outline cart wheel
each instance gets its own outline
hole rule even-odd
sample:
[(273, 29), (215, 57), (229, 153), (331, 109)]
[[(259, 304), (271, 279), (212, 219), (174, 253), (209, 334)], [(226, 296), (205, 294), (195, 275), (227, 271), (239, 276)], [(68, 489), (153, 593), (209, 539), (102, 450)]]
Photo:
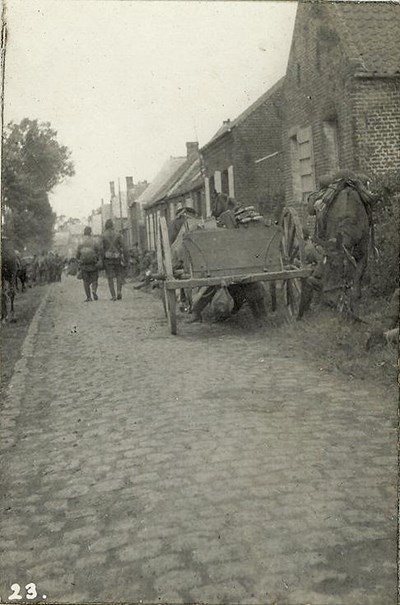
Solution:
[[(157, 233), (156, 249), (157, 255), (157, 260), (158, 272), (165, 280), (166, 274), (166, 270), (165, 265), (163, 259), (163, 249), (161, 235), (161, 228), (160, 224)], [(166, 291), (164, 284), (161, 290), (161, 299), (163, 306), (164, 313), (166, 318), (168, 318), (167, 310)]]
[(176, 294), (175, 290), (168, 289), (167, 284), (168, 280), (173, 278), (172, 259), (166, 220), (162, 215), (159, 222), (159, 230), (158, 245), (160, 251), (158, 255), (161, 263), (162, 273), (166, 279), (164, 286), (164, 309), (169, 323), (171, 334), (177, 335), (176, 306)]
[[(304, 265), (304, 241), (302, 225), (298, 215), (294, 208), (288, 207), (283, 210), (281, 221), (282, 232), (281, 251), (281, 257), (284, 270), (293, 270), (302, 268)], [(296, 278), (283, 281), (282, 286), (285, 304), (288, 314), (292, 318), (298, 318), (301, 306), (303, 283), (303, 278)]]
[(176, 294), (175, 290), (167, 290), (165, 285), (165, 294), (166, 312), (170, 329), (171, 334), (176, 336), (177, 332), (176, 307)]

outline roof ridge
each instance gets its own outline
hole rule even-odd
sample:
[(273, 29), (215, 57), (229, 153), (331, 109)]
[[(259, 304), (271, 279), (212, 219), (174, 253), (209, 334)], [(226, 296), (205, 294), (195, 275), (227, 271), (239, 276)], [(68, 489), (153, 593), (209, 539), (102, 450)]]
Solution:
[(249, 106), (234, 119), (230, 124), (235, 126), (241, 123), (241, 121), (255, 110), (258, 106), (262, 105), (264, 101), (268, 99), (272, 94), (282, 86), (285, 78), (284, 74), (280, 79), (275, 82), (270, 88), (261, 95)]
[(189, 164), (187, 163), (190, 161), (186, 156), (176, 157), (175, 158), (171, 156), (171, 160), (175, 159), (184, 160), (176, 168), (172, 173), (157, 191), (151, 200), (145, 204), (145, 207), (149, 208), (155, 205), (163, 199), (168, 193), (168, 192), (176, 183), (182, 176), (187, 169)]
[(231, 129), (242, 123), (246, 118), (263, 104), (275, 92), (283, 85), (286, 75), (284, 75), (254, 101), (235, 118), (232, 120), (226, 120), (219, 128), (214, 135), (201, 149), (206, 149), (209, 145), (217, 140)]

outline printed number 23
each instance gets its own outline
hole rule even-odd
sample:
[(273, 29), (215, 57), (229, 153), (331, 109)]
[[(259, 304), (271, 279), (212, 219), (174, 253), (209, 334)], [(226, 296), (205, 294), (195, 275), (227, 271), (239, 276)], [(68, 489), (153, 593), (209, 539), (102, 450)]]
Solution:
[[(36, 585), (34, 583), (30, 583), (25, 586), (26, 592), (26, 598), (29, 599), (34, 599), (37, 595), (36, 589)], [(23, 598), (22, 597), (19, 593), (20, 589), (20, 585), (16, 583), (12, 585), (11, 586), (12, 593), (8, 598), (8, 600), (20, 600)]]

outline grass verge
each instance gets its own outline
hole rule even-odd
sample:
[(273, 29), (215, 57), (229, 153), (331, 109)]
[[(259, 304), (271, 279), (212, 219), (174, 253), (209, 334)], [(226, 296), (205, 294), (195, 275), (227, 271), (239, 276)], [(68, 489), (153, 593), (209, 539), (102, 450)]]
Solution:
[(20, 357), (22, 345), (26, 336), (31, 321), (48, 287), (36, 286), (36, 287), (27, 289), (26, 292), (17, 294), (15, 301), (16, 323), (6, 323), (1, 325), (0, 351), (1, 357), (1, 369), (0, 374), (1, 378), (0, 387), (0, 397), (3, 398), (12, 376), (15, 364)]
[(304, 319), (293, 324), (280, 328), (287, 332), (285, 338), (289, 337), (294, 345), (302, 349), (305, 358), (312, 360), (319, 364), (322, 369), (330, 371), (338, 371), (352, 378), (357, 378), (370, 381), (392, 389), (397, 389), (398, 373), (398, 347), (386, 344), (374, 347), (368, 351), (366, 345), (368, 337), (372, 330), (382, 326), (382, 310), (387, 307), (387, 299), (368, 299), (359, 310), (359, 316), (364, 321), (358, 322), (347, 319), (336, 311), (320, 306), (313, 307)]

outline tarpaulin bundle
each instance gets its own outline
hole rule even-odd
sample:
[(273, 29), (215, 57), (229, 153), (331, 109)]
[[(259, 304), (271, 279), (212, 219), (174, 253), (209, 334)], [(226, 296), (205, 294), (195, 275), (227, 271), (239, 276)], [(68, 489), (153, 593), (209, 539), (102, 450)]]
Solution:
[(254, 206), (247, 206), (238, 208), (235, 212), (235, 217), (237, 222), (243, 224), (248, 223), (252, 221), (264, 221), (263, 217), (255, 210)]
[(322, 185), (319, 190), (309, 195), (307, 202), (308, 212), (312, 215), (316, 215), (315, 230), (315, 239), (325, 239), (326, 223), (328, 211), (341, 192), (349, 189), (356, 192), (365, 209), (368, 220), (370, 232), (370, 240), (375, 256), (376, 254), (374, 229), (372, 209), (376, 198), (367, 188), (368, 177), (364, 175), (357, 175), (351, 172), (343, 170), (333, 176), (326, 175), (320, 178), (320, 184)]

